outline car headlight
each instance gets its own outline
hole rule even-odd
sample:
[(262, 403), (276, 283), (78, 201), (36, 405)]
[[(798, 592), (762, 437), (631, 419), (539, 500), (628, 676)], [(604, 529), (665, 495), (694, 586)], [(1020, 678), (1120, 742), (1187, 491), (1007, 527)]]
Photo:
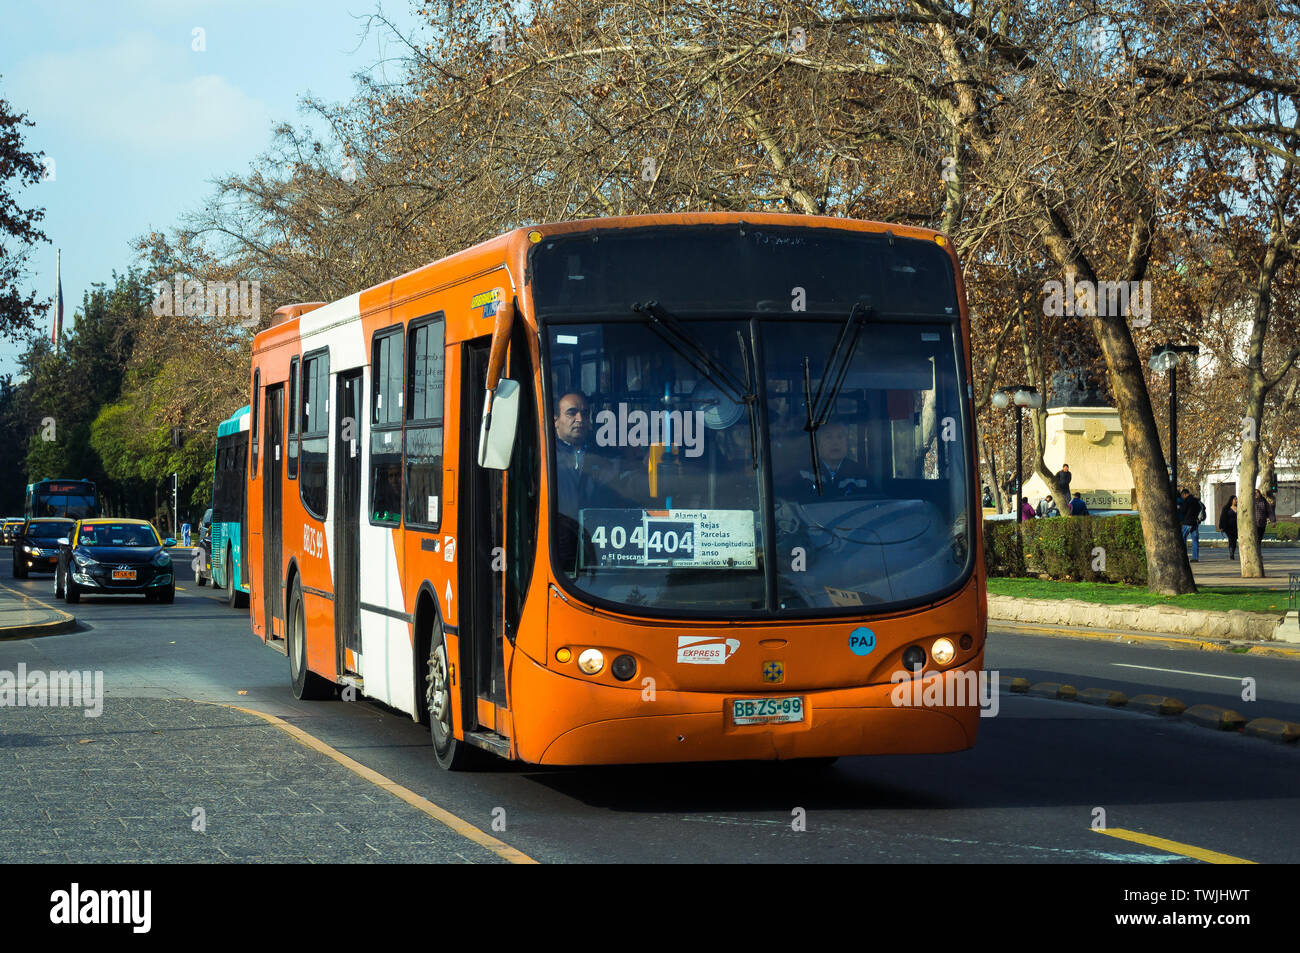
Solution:
[(36, 551), (29, 545), (23, 545), (23, 551), (28, 553), (32, 553)]
[(160, 550), (159, 552), (152, 561), (153, 565), (160, 567), (169, 567), (171, 564), (171, 558), (166, 552)]
[(86, 568), (94, 566), (98, 564), (97, 561), (83, 554), (78, 553), (73, 556), (74, 563), (80, 568)]

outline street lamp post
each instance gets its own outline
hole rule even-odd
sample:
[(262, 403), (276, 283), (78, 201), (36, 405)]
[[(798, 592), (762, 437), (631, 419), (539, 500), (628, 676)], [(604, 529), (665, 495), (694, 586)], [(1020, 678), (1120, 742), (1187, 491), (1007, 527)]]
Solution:
[(992, 405), (1001, 410), (1014, 404), (1016, 412), (1016, 475), (1015, 484), (1016, 490), (1013, 504), (1016, 510), (1018, 523), (1024, 522), (1020, 499), (1022, 483), (1022, 447), (1021, 426), (1023, 409), (1027, 407), (1036, 408), (1041, 406), (1043, 398), (1034, 386), (1019, 384), (999, 388), (992, 396)]
[(1177, 366), (1183, 355), (1190, 355), (1194, 361), (1199, 352), (1199, 345), (1172, 345), (1167, 342), (1149, 359), (1149, 366), (1157, 372), (1168, 371), (1170, 386), (1169, 407), (1170, 479), (1171, 489), (1176, 500), (1178, 495), (1177, 478)]

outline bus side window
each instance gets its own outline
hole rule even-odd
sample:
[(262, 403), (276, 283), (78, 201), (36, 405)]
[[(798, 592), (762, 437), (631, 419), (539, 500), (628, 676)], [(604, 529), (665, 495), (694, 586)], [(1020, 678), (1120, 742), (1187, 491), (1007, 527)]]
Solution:
[(287, 466), (287, 477), (292, 480), (297, 479), (298, 471), (298, 433), (299, 417), (297, 408), (298, 404), (298, 394), (299, 358), (295, 357), (291, 359), (289, 380), (288, 413), (289, 422), (288, 433)]
[(328, 414), (329, 352), (323, 350), (303, 358), (301, 379), (302, 395), (302, 412), (299, 425), (300, 433), (300, 497), (308, 513), (318, 520), (326, 519), (328, 512), (328, 489), (327, 485), (329, 430)]
[(250, 432), (251, 462), (250, 476), (255, 478), (257, 474), (257, 469), (259, 446), (259, 413), (261, 393), (260, 386), (260, 369), (254, 371), (252, 400), (250, 410), (251, 417), (250, 424)]
[(372, 346), (372, 392), (370, 472), (371, 495), (370, 522), (397, 526), (401, 522), (402, 478), (402, 414), (403, 328), (398, 326), (376, 332)]
[(404, 454), (406, 495), (405, 514), (407, 523), (436, 530), (440, 525), (442, 508), (440, 504), (443, 450), (444, 328), (442, 312), (412, 324), (408, 333), (406, 361), (407, 372), (405, 417), (406, 421)]

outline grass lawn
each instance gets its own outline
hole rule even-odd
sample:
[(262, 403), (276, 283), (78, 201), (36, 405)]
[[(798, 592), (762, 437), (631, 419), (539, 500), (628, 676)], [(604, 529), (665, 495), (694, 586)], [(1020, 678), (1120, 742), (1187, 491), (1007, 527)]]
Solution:
[(1103, 604), (1126, 604), (1130, 605), (1169, 604), (1198, 609), (1225, 611), (1235, 609), (1281, 616), (1288, 610), (1288, 597), (1285, 591), (1262, 590), (1248, 587), (1216, 586), (1201, 586), (1197, 593), (1178, 596), (1163, 596), (1150, 593), (1146, 588), (1129, 585), (998, 577), (987, 579), (989, 595), (1042, 599), (1072, 599)]

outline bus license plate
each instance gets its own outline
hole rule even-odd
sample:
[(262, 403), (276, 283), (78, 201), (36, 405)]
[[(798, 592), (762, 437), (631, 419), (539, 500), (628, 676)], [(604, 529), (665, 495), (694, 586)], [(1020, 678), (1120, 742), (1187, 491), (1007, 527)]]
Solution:
[(112, 571), (112, 578), (115, 580), (135, 580), (137, 575), (135, 570), (122, 570), (118, 569)]
[(735, 725), (790, 723), (803, 721), (805, 705), (802, 696), (786, 697), (737, 699), (732, 701), (732, 720)]

